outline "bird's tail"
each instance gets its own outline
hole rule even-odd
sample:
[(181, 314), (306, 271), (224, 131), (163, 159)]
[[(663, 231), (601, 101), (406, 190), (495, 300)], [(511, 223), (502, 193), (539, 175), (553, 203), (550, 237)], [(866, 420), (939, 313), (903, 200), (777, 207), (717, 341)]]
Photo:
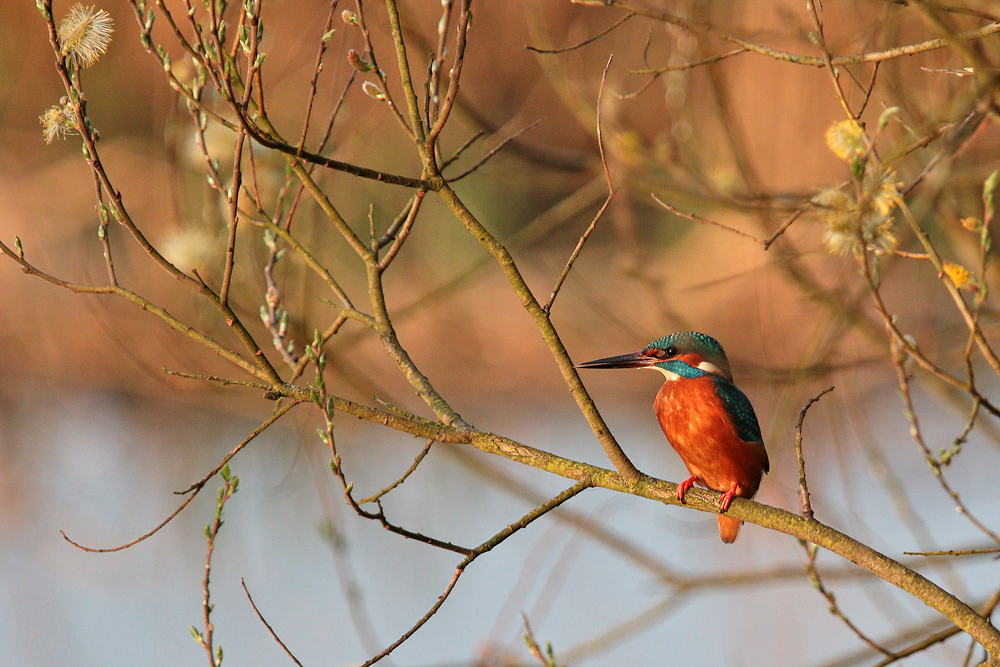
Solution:
[(742, 523), (740, 520), (730, 517), (721, 515), (717, 515), (718, 526), (721, 539), (726, 543), (731, 543), (736, 540)]

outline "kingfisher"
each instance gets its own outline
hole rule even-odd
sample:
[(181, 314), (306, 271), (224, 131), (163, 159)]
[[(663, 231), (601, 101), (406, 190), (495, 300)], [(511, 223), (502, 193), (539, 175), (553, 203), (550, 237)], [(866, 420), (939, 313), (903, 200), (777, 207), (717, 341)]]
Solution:
[[(690, 477), (679, 484), (675, 494), (682, 503), (685, 494), (695, 483), (723, 494), (719, 506), (722, 513), (727, 511), (734, 497), (751, 499), (759, 488), (763, 475), (769, 471), (769, 463), (756, 415), (748, 398), (733, 382), (730, 364), (720, 343), (706, 334), (691, 331), (674, 333), (649, 343), (642, 351), (590, 361), (576, 367), (587, 369), (649, 368), (660, 371), (667, 378), (654, 400), (654, 410), (666, 438), (687, 467)], [(736, 540), (741, 524), (738, 519), (718, 514), (717, 519), (721, 539), (727, 544)]]

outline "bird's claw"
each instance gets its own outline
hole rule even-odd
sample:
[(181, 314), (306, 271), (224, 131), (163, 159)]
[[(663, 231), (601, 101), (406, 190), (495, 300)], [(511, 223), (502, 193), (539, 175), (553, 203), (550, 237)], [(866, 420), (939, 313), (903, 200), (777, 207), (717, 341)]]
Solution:
[(736, 497), (737, 493), (736, 485), (734, 484), (730, 489), (730, 490), (725, 493), (720, 500), (720, 510), (723, 512), (727, 511), (734, 497)]
[(677, 499), (682, 503), (684, 503), (684, 497), (687, 491), (694, 486), (696, 480), (696, 476), (692, 476), (679, 484), (677, 488), (676, 495)]

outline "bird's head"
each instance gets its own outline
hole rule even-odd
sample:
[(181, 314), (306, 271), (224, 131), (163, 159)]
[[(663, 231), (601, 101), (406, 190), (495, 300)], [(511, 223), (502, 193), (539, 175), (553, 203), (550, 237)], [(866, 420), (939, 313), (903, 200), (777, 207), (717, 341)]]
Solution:
[(708, 374), (715, 375), (732, 382), (731, 368), (722, 346), (713, 338), (700, 332), (679, 332), (658, 339), (648, 344), (642, 351), (580, 363), (577, 368), (596, 369), (641, 368), (651, 368), (660, 371), (670, 380), (698, 377)]

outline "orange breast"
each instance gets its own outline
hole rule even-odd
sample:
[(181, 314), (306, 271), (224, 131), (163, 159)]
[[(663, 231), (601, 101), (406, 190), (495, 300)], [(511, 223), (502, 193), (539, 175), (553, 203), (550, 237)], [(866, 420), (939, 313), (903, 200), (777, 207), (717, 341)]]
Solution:
[(658, 393), (654, 406), (655, 412), (667, 439), (683, 460), (690, 473), (702, 486), (725, 493), (736, 485), (736, 495), (750, 499), (758, 490), (767, 460), (763, 444), (744, 442), (738, 435), (720, 397), (716, 393), (712, 375), (689, 379), (685, 378), (666, 382)]

